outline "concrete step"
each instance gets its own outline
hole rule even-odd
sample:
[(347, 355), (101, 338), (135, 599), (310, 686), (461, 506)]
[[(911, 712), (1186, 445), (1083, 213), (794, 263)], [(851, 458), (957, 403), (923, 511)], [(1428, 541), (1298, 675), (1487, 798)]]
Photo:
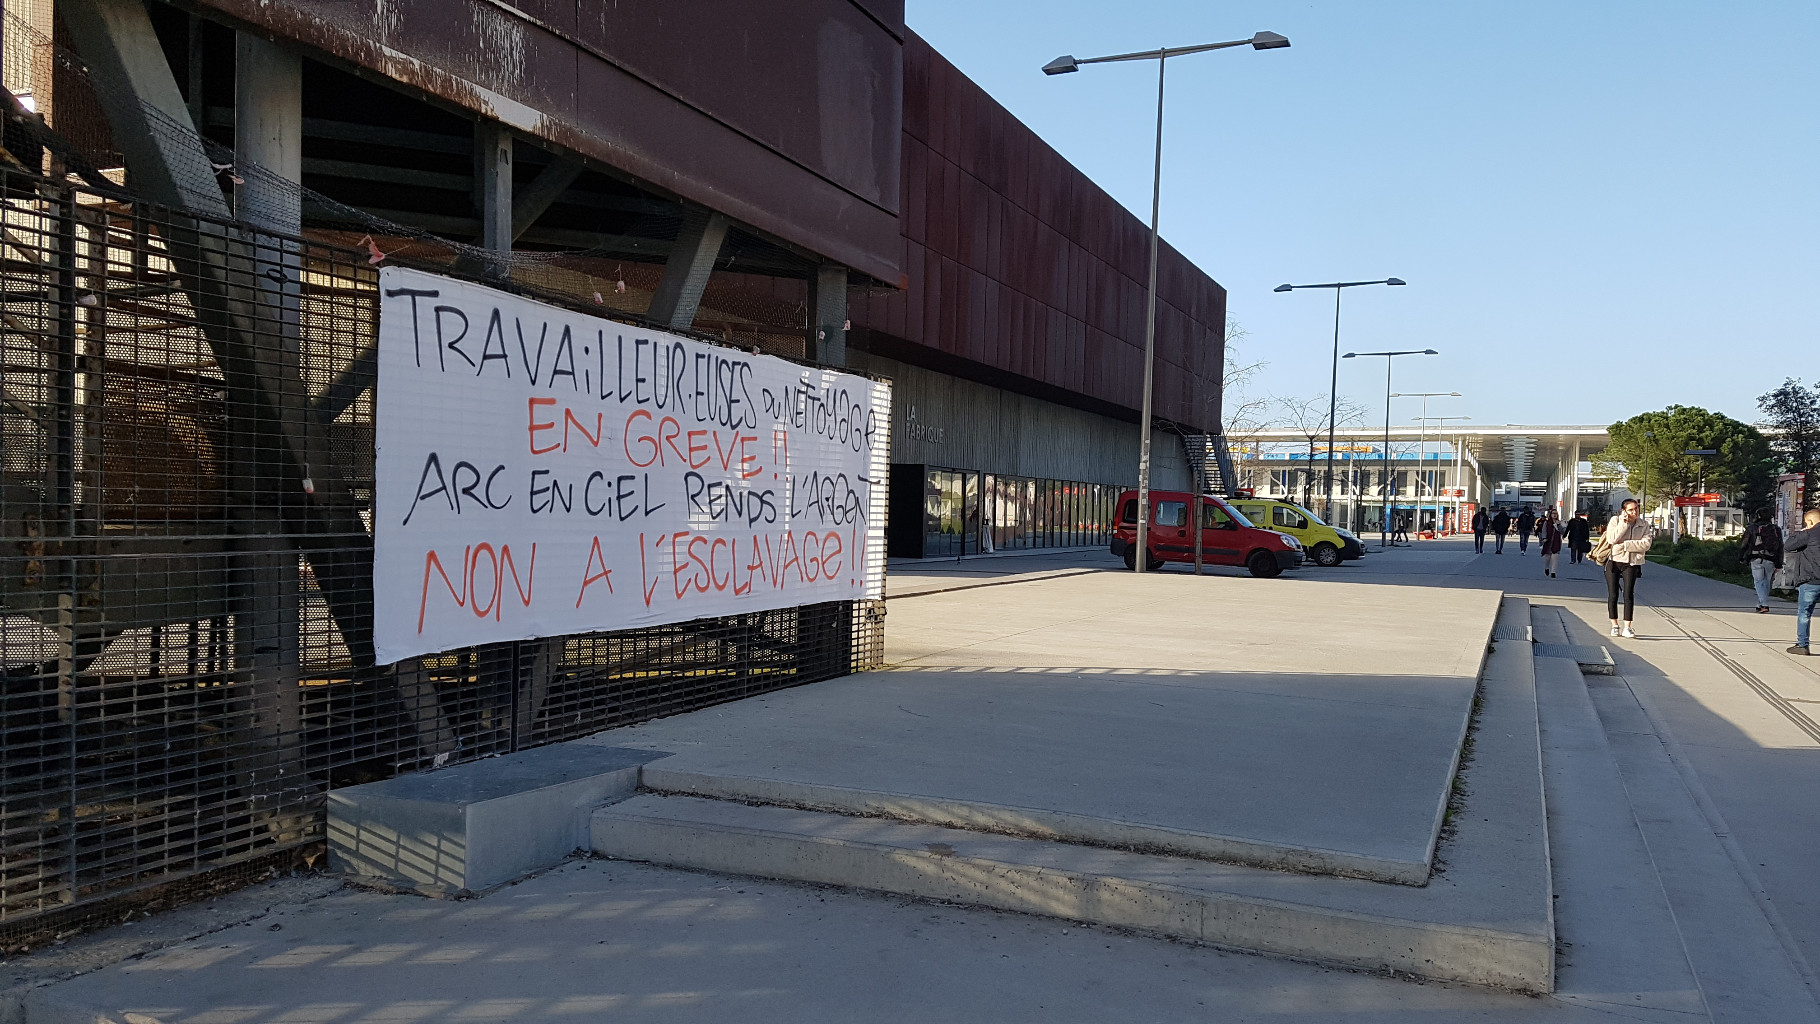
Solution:
[[(1207, 943), (1349, 966), (1534, 992), (1551, 991), (1554, 967), (1553, 911), (1535, 696), (1534, 662), (1528, 643), (1501, 642), (1485, 658), (1474, 756), (1431, 878), (1423, 887), (1285, 871), (900, 820), (698, 797), (645, 794), (593, 814), (592, 848), (601, 855), (710, 871), (834, 884), (1140, 929)], [(1506, 635), (1528, 632), (1528, 602), (1507, 598), (1498, 616)], [(661, 785), (663, 766), (651, 765), (644, 776)]]
[(1635, 818), (1625, 786), (1578, 666), (1568, 659), (1536, 658), (1536, 677), (1540, 710), (1551, 843), (1555, 854), (1558, 925), (1562, 949), (1557, 999), (1600, 1007), (1619, 1005), (1643, 1020), (1709, 1019), (1703, 996), (1689, 966), (1676, 921)]
[(999, 834), (1235, 863), (1265, 868), (1368, 879), (1410, 885), (1424, 885), (1431, 871), (1428, 861), (1417, 859), (1397, 860), (1355, 852), (1288, 845), (1241, 837), (1218, 835), (1063, 811), (914, 794), (880, 792), (772, 778), (757, 778), (668, 767), (662, 761), (645, 767), (641, 780), (643, 789), (664, 795), (693, 796), (936, 825)]
[(1546, 991), (1554, 950), (1544, 920), (1454, 921), (1429, 889), (1305, 875), (879, 819), (650, 793), (601, 809), (592, 817), (593, 850), (605, 856), (711, 871), (822, 883), (1037, 914), (1348, 966), (1531, 991)]

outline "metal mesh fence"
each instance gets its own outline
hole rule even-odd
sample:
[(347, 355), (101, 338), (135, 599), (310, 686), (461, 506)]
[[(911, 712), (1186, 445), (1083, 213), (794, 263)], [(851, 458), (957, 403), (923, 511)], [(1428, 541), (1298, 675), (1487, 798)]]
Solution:
[(110, 191), (0, 171), (0, 713), (0, 938), (97, 911), (108, 899), (205, 872), (250, 863), (321, 840), (328, 789), (531, 746), (875, 666), (882, 660), (882, 604), (833, 602), (628, 631), (492, 644), (380, 667), (373, 664), (370, 511), (374, 467), (372, 390), (378, 278), (366, 252), (147, 206)]

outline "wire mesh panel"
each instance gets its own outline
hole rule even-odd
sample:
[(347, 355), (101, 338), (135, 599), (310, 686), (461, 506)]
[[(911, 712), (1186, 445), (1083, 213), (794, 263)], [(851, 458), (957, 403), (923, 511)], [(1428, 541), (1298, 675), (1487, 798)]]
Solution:
[(490, 644), (377, 667), (372, 645), (373, 400), (378, 280), (367, 253), (159, 209), (107, 193), (22, 174), (0, 174), (0, 703), (0, 934), (86, 914), (112, 897), (320, 841), (328, 789), (518, 749), (875, 666), (882, 660), (882, 604), (834, 602), (626, 631)]

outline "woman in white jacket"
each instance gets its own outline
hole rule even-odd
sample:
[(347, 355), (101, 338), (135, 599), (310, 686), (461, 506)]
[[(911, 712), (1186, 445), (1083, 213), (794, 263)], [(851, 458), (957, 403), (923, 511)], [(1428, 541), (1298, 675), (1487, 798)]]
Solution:
[[(1641, 520), (1639, 503), (1634, 499), (1625, 499), (1618, 514), (1612, 517), (1605, 528), (1604, 539), (1610, 546), (1610, 555), (1604, 567), (1608, 590), (1608, 615), (1611, 621), (1611, 635), (1635, 638), (1632, 626), (1636, 582), (1653, 540), (1653, 530), (1647, 522)], [(1620, 589), (1624, 597), (1623, 616), (1620, 621), (1618, 603)]]

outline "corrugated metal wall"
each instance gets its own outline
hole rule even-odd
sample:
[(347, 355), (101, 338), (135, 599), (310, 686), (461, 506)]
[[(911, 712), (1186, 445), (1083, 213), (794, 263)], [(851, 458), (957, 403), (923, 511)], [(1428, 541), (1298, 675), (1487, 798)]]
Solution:
[[(1134, 412), (1141, 407), (1141, 372), (1149, 229), (919, 38), (907, 33), (904, 48), (904, 132), (901, 212), (907, 291), (869, 296), (854, 302), (853, 325), (944, 355), (1082, 396), (1086, 405), (1105, 403)], [(1160, 266), (1155, 412), (1164, 419), (1203, 429), (1218, 429), (1226, 295), (1220, 285), (1165, 243)]]

